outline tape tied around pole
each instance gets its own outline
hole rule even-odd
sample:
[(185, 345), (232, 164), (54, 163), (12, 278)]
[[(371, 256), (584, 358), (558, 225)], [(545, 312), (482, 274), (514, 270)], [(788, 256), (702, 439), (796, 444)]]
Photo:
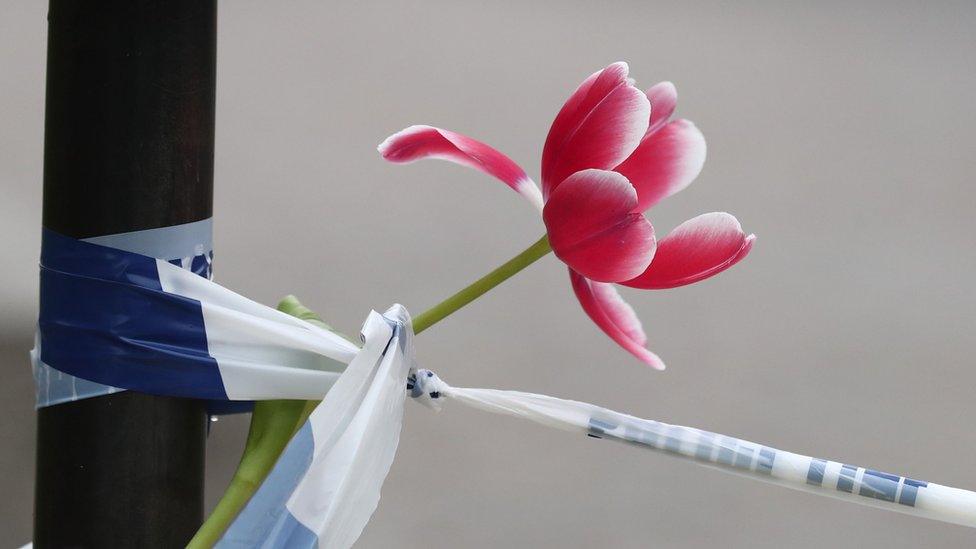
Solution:
[(331, 332), (248, 299), (173, 263), (138, 253), (73, 239), (45, 229), (43, 233), (40, 273), (40, 310), (35, 350), (31, 354), (36, 373), (50, 368), (74, 377), (112, 387), (162, 395), (223, 401), (248, 401), (264, 399), (321, 399), (359, 350), (356, 345)]
[[(212, 241), (212, 218), (171, 226), (86, 238), (82, 241), (161, 259), (208, 279), (212, 279), (213, 246)], [(70, 375), (34, 361), (34, 371), (37, 408), (115, 393), (124, 389), (98, 383)]]
[(395, 305), (382, 314), (371, 312), (362, 328), (362, 348), (336, 334), (246, 298), (173, 263), (131, 251), (78, 240), (44, 230), (41, 264), (41, 302), (36, 349), (32, 352), (35, 368), (49, 368), (99, 384), (156, 394), (208, 399), (220, 402), (265, 399), (324, 399), (291, 441), (271, 473), (216, 546), (221, 547), (343, 548), (355, 543), (378, 504), (381, 488), (397, 451), (406, 397), (439, 411), (447, 400), (594, 438), (614, 440), (769, 483), (916, 516), (976, 527), (976, 493), (853, 465), (806, 456), (707, 431), (638, 418), (587, 403), (516, 391), (453, 387), (415, 363), (411, 318), (404, 307)]

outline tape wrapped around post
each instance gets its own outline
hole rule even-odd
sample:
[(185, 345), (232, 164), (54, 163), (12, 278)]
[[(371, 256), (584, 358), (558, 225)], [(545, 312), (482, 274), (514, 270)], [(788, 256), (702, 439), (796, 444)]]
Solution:
[(596, 438), (612, 439), (781, 486), (935, 520), (976, 527), (976, 493), (857, 466), (805, 456), (711, 432), (633, 417), (591, 404), (518, 391), (452, 387), (428, 370), (418, 369), (414, 359), (412, 324), (406, 309), (396, 304), (383, 314), (371, 312), (362, 330), (362, 348), (331, 332), (248, 299), (166, 261), (44, 231), (41, 267), (41, 305), (37, 346), (32, 354), (36, 367), (47, 366), (86, 380), (149, 393), (220, 400), (293, 399), (324, 399), (289, 444), (269, 476), (220, 541), (218, 547), (344, 548), (355, 543), (376, 507), (399, 442), (405, 400), (409, 396), (438, 411), (445, 399)]
[(46, 229), (43, 234), (37, 345), (32, 355), (36, 367), (44, 365), (76, 377), (110, 386), (154, 394), (215, 400), (321, 399), (360, 349), (340, 336), (246, 298), (170, 262), (132, 252), (77, 240)]

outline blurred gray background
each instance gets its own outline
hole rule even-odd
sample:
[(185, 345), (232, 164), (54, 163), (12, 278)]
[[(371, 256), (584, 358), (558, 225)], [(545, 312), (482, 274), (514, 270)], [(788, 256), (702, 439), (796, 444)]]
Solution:
[[(627, 60), (642, 87), (667, 78), (679, 88), (678, 115), (695, 120), (708, 139), (709, 157), (699, 181), (650, 213), (660, 235), (698, 212), (730, 210), (760, 239), (750, 258), (724, 275), (694, 286), (665, 292), (623, 291), (643, 319), (653, 347), (671, 367), (654, 373), (620, 350), (588, 320), (574, 299), (563, 267), (551, 256), (419, 338), (419, 360), (453, 384), (528, 390), (592, 402), (644, 417), (719, 431), (778, 447), (976, 489), (973, 333), (976, 321), (974, 232), (976, 117), (976, 3), (789, 3), (513, 2), (264, 2), (236, 0), (220, 7), (215, 214), (216, 280), (266, 304), (293, 292), (346, 333), (355, 333), (368, 310), (400, 301), (417, 313), (509, 257), (541, 235), (542, 222), (517, 195), (482, 174), (441, 163), (389, 166), (374, 151), (384, 136), (412, 123), (431, 123), (480, 138), (508, 153), (537, 178), (541, 147), (553, 115), (581, 79), (611, 61)], [(976, 544), (974, 531), (771, 487), (645, 452), (449, 405), (439, 416), (409, 403), (401, 445), (378, 508), (358, 547), (956, 547)], [(32, 380), (27, 362), (36, 310), (46, 24), (44, 2), (3, 1), (0, 22), (0, 221), (4, 273), (0, 301), (0, 413), (0, 530), (8, 547), (30, 539), (34, 435)], [(232, 417), (215, 424), (208, 447), (208, 502), (217, 499), (241, 452), (247, 417)]]

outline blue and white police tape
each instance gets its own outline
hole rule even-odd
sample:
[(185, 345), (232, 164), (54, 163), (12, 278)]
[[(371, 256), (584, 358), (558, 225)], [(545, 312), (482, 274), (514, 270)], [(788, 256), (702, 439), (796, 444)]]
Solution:
[(633, 417), (587, 403), (516, 391), (450, 387), (432, 372), (414, 367), (412, 332), (404, 309), (395, 306), (382, 317), (373, 312), (364, 329), (365, 347), (289, 445), (277, 465), (217, 546), (221, 548), (345, 548), (354, 544), (378, 504), (381, 486), (394, 458), (402, 422), (403, 403), (408, 395), (439, 411), (445, 400), (452, 400), (486, 411), (527, 419), (546, 426), (622, 442), (693, 461), (706, 466), (790, 488), (931, 519), (976, 527), (976, 493), (831, 461), (817, 459), (710, 432)]
[[(43, 234), (40, 288), (40, 310), (37, 339), (32, 356), (39, 385), (54, 379), (49, 368), (89, 381), (113, 387), (155, 394), (216, 400), (317, 399), (326, 393), (360, 349), (340, 336), (236, 294), (203, 277), (169, 262), (138, 253), (76, 240), (46, 229)], [(42, 398), (49, 387), (40, 386), (38, 391)]]
[(400, 436), (408, 373), (415, 368), (412, 329), (409, 316), (403, 307), (395, 305), (383, 315), (371, 313), (363, 329), (363, 348), (288, 445), (270, 474), (216, 546), (220, 548), (342, 548), (351, 546), (359, 536), (379, 502), (381, 487), (394, 459)]
[(703, 465), (793, 489), (828, 496), (883, 509), (976, 528), (976, 492), (954, 488), (847, 464), (810, 457), (711, 432), (634, 417), (586, 403), (515, 391), (450, 387), (431, 372), (418, 371), (413, 394), (437, 405), (447, 398), (490, 412), (514, 416), (552, 427), (586, 434), (591, 437), (610, 439), (694, 461)]
[(450, 387), (430, 371), (416, 369), (412, 328), (407, 310), (397, 304), (382, 315), (371, 312), (362, 330), (362, 349), (335, 334), (245, 298), (170, 262), (129, 251), (71, 239), (45, 230), (41, 267), (41, 310), (34, 367), (51, 367), (70, 375), (111, 386), (158, 394), (225, 400), (325, 398), (291, 442), (265, 482), (219, 542), (218, 547), (339, 548), (352, 546), (376, 507), (399, 442), (404, 402), (408, 395), (437, 410), (448, 399), (490, 412), (521, 417), (547, 426), (620, 441), (783, 486), (922, 517), (976, 527), (976, 493), (784, 451), (722, 435), (633, 417), (585, 403), (524, 392)]
[[(208, 219), (165, 227), (126, 232), (82, 239), (86, 242), (165, 260), (169, 263), (208, 279), (212, 278), (213, 247), (212, 242), (212, 219)], [(41, 407), (114, 393), (122, 389), (76, 377), (35, 362), (34, 370), (37, 408)]]

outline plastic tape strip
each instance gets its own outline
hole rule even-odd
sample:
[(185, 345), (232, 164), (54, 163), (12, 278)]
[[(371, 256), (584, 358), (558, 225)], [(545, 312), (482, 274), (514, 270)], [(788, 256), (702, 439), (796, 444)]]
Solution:
[[(88, 238), (83, 241), (166, 260), (170, 263), (188, 270), (200, 276), (210, 279), (212, 275), (213, 248), (212, 243), (212, 219), (208, 218), (200, 221), (165, 227)], [(67, 374), (35, 361), (34, 370), (37, 408), (41, 407), (114, 393), (123, 390), (118, 388), (90, 381)]]
[(41, 260), (40, 303), (37, 343), (32, 355), (36, 366), (44, 365), (78, 378), (110, 386), (161, 395), (219, 400), (318, 399), (325, 394), (360, 349), (338, 335), (248, 299), (172, 263), (141, 254), (73, 239), (44, 229)]
[[(366, 329), (367, 346), (288, 446), (275, 468), (217, 546), (223, 549), (253, 547), (298, 549), (350, 547), (358, 538), (379, 500), (380, 488), (396, 452), (406, 394), (437, 410), (448, 399), (485, 411), (517, 417), (555, 428), (622, 442), (725, 471), (785, 487), (921, 517), (976, 527), (976, 493), (851, 465), (804, 456), (720, 434), (633, 417), (590, 404), (524, 392), (451, 387), (427, 370), (413, 368), (412, 334), (401, 309), (388, 310), (385, 320), (374, 314)], [(405, 384), (402, 376), (410, 372)]]

